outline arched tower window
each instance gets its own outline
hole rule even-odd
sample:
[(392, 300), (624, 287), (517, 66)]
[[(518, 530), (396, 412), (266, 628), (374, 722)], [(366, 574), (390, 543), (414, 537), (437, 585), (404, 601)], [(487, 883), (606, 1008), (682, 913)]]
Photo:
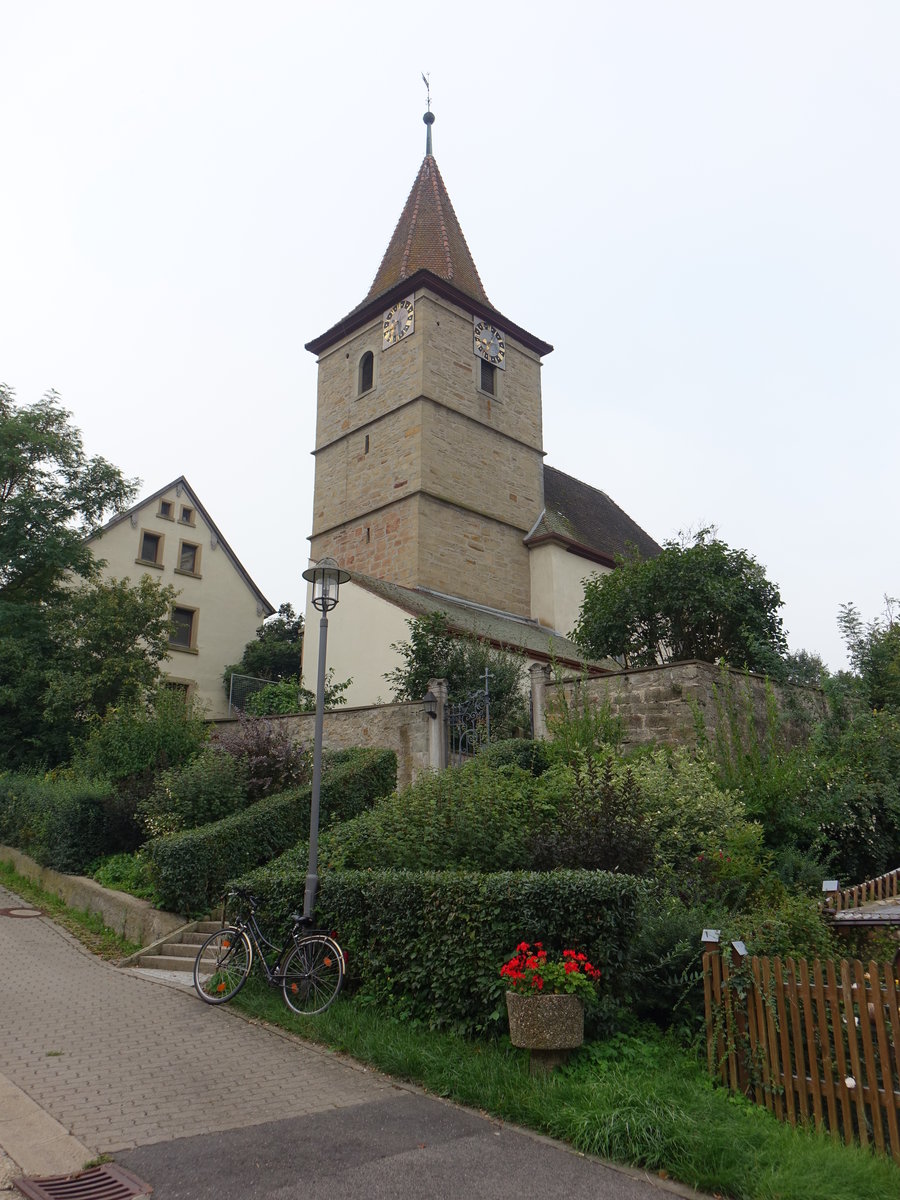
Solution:
[(359, 367), (358, 394), (362, 394), (372, 389), (374, 382), (374, 355), (372, 351), (366, 351), (360, 360)]

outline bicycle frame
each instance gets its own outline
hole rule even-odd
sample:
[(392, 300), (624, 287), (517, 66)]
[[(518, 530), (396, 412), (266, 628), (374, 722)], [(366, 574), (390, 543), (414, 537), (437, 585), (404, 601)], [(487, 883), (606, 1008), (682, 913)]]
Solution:
[[(250, 940), (253, 952), (260, 962), (269, 986), (280, 987), (285, 979), (280, 969), (287, 955), (302, 938), (311, 934), (321, 934), (329, 936), (325, 931), (295, 921), (289, 934), (280, 948), (263, 934), (255, 915), (255, 909), (251, 907), (247, 914), (236, 918), (233, 923), (234, 927), (247, 933)], [(266, 960), (266, 953), (276, 953), (277, 957), (272, 968)]]

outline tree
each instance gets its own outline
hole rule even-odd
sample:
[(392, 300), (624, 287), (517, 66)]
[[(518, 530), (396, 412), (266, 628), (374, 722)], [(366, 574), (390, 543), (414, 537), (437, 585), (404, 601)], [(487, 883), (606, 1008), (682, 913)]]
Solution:
[(283, 603), (277, 613), (269, 618), (256, 629), (256, 640), (248, 643), (239, 662), (226, 667), (223, 676), (224, 689), (229, 690), (230, 678), (233, 673), (252, 676), (276, 682), (299, 675), (303, 635), (303, 616), (295, 614), (291, 603)]
[(731, 549), (708, 528), (695, 535), (692, 543), (668, 541), (657, 558), (643, 559), (636, 555), (620, 559), (613, 573), (588, 579), (580, 615), (572, 637), (587, 655), (595, 658), (616, 657), (628, 668), (696, 658), (708, 662), (720, 661), (781, 677), (787, 645), (778, 610), (783, 604), (777, 587), (767, 579), (763, 568), (747, 551)]
[(157, 676), (161, 648), (168, 643), (168, 606), (172, 593), (148, 581), (131, 590), (125, 582), (97, 583), (99, 565), (85, 540), (110, 513), (123, 509), (133, 497), (137, 486), (104, 458), (86, 456), (81, 435), (52, 391), (32, 406), (17, 406), (10, 388), (0, 385), (0, 760), (7, 766), (62, 762), (69, 756), (71, 738), (81, 732), (89, 718), (123, 695), (132, 696)]
[(51, 391), (33, 406), (16, 407), (13, 391), (0, 384), (0, 601), (5, 605), (47, 600), (67, 575), (89, 579), (96, 574), (97, 564), (84, 538), (102, 524), (106, 516), (125, 508), (136, 492), (136, 481), (126, 480), (118, 469), (100, 456), (86, 457), (80, 431), (71, 424), (69, 413), (59, 405), (57, 394)]
[(494, 647), (483, 639), (451, 631), (447, 615), (441, 612), (409, 619), (410, 641), (391, 645), (403, 658), (403, 664), (385, 675), (396, 699), (402, 701), (421, 700), (428, 689), (428, 680), (442, 677), (448, 682), (448, 696), (451, 703), (458, 703), (479, 689), (483, 690), (485, 669), (490, 672), (489, 686), (492, 735), (499, 737), (512, 736), (516, 730), (528, 724), (528, 713), (523, 694), (524, 661), (520, 656)]
[(158, 683), (160, 662), (168, 655), (171, 629), (170, 610), (177, 594), (173, 586), (162, 587), (156, 579), (144, 575), (134, 587), (126, 580), (97, 581), (88, 586), (74, 590), (51, 606), (49, 628), (56, 650), (54, 661), (47, 671), (47, 688), (44, 711), (47, 718), (59, 725), (70, 724), (74, 729), (96, 715), (102, 716), (110, 705), (134, 702), (147, 696)]
[(897, 600), (885, 596), (885, 608), (882, 616), (867, 624), (863, 622), (861, 615), (852, 603), (842, 604), (838, 621), (847, 649), (854, 677), (850, 682), (851, 690), (869, 709), (900, 708), (900, 622), (896, 617)]

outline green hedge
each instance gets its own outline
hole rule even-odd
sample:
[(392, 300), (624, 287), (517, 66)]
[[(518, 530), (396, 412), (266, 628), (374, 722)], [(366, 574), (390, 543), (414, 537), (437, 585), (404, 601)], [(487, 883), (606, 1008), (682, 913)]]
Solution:
[(559, 758), (554, 752), (551, 742), (522, 738), (502, 740), (490, 743), (479, 750), (477, 758), (495, 768), (505, 765), (513, 764), (537, 777), (542, 774)]
[[(200, 828), (152, 840), (145, 848), (155, 886), (164, 907), (187, 915), (208, 912), (222, 895), (227, 881), (285, 852), (309, 833), (311, 787), (307, 785), (260, 801), (242, 811)], [(356, 815), (396, 784), (396, 757), (393, 751), (355, 749), (329, 754), (324, 764), (320, 800), (320, 822), (323, 827)]]
[(34, 775), (8, 774), (0, 776), (0, 842), (11, 845), (28, 854), (42, 865), (64, 872), (80, 873), (96, 858), (119, 850), (135, 848), (136, 828), (123, 801), (106, 783), (76, 778), (49, 779)]
[[(506, 873), (381, 871), (328, 871), (321, 876), (317, 916), (321, 924), (334, 929), (348, 956), (348, 977), (365, 998), (391, 1007), (401, 1016), (464, 1032), (500, 1030), (505, 1019), (504, 990), (498, 971), (520, 941), (542, 941), (551, 948), (580, 947), (604, 970), (604, 990), (618, 996), (627, 990), (631, 948), (648, 884), (633, 877), (597, 871), (510, 872)], [(289, 913), (295, 909), (303, 887), (302, 873), (286, 858), (239, 880), (262, 900), (261, 922), (267, 930), (279, 931)]]

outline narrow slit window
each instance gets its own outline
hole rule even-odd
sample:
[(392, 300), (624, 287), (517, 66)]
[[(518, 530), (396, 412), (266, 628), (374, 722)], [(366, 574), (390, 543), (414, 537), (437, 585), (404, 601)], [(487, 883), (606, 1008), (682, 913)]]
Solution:
[(360, 395), (373, 388), (374, 380), (374, 355), (372, 351), (367, 351), (361, 358), (359, 366), (359, 385), (358, 390)]
[(496, 369), (494, 365), (489, 363), (482, 359), (480, 365), (481, 369), (480, 374), (480, 382), (481, 390), (493, 395), (495, 394), (495, 377)]

